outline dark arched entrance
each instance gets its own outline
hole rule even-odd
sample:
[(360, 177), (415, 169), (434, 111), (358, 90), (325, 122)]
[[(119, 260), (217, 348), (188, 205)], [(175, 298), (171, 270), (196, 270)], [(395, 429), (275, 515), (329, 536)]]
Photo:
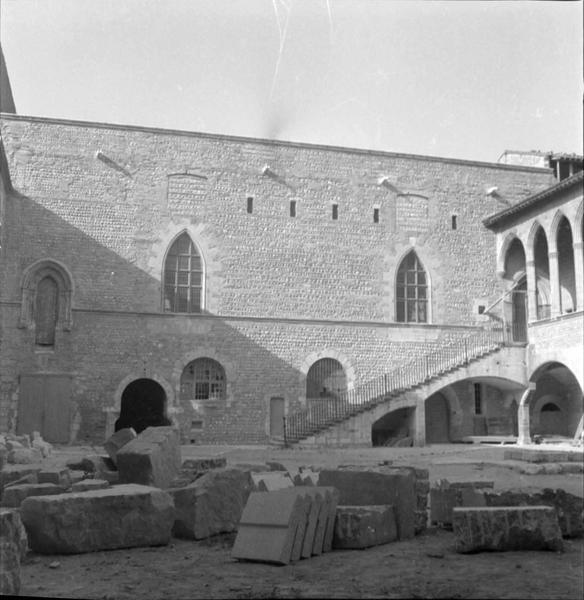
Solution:
[(449, 431), (450, 423), (448, 402), (445, 396), (438, 392), (426, 399), (425, 404), (425, 417), (426, 439), (426, 444), (439, 443), (450, 443)]
[(373, 423), (371, 432), (372, 442), (372, 446), (394, 446), (399, 445), (410, 446), (413, 444), (411, 434), (414, 428), (413, 424), (414, 412), (414, 407), (405, 407), (389, 412)]
[(154, 380), (143, 378), (132, 382), (124, 389), (121, 399), (121, 407), (120, 416), (115, 424), (115, 431), (125, 428), (131, 427), (138, 433), (149, 427), (171, 425), (170, 420), (165, 416), (166, 400), (166, 395), (163, 388)]

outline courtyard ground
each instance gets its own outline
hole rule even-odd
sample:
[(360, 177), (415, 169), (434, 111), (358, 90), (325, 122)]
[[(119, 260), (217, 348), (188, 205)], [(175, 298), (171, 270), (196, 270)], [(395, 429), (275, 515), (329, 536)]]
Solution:
[[(447, 531), (430, 528), (426, 533), (409, 540), (356, 551), (336, 551), (286, 566), (239, 562), (231, 558), (230, 551), (235, 535), (218, 536), (197, 542), (173, 539), (168, 546), (119, 550), (78, 555), (41, 555), (30, 553), (22, 566), (22, 595), (54, 598), (129, 599), (250, 598), (473, 598), (581, 599), (584, 595), (584, 539), (565, 540), (565, 551), (561, 553), (530, 551), (463, 555), (454, 553), (454, 535)], [(582, 497), (584, 493), (582, 474), (525, 475), (518, 471), (524, 463), (503, 460), (504, 446), (468, 445), (436, 445), (423, 448), (372, 448), (293, 450), (253, 446), (182, 446), (182, 458), (225, 456), (229, 465), (278, 461), (288, 468), (303, 466), (375, 465), (388, 460), (394, 464), (429, 468), (431, 484), (442, 477), (451, 480), (493, 480), (496, 490), (559, 488)], [(55, 465), (64, 465), (68, 460), (92, 453), (103, 453), (101, 448), (81, 447), (57, 447), (50, 461)]]

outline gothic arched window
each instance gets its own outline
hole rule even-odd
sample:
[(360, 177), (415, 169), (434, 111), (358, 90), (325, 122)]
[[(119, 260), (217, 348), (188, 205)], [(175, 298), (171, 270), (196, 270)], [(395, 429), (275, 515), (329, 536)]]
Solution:
[(35, 344), (42, 346), (53, 346), (55, 342), (55, 333), (59, 312), (59, 292), (58, 285), (54, 278), (49, 275), (42, 278), (37, 285), (35, 301), (34, 321), (35, 323)]
[(184, 231), (174, 242), (170, 248), (165, 261), (164, 270), (164, 310), (168, 312), (185, 313), (198, 313), (202, 312), (203, 284), (203, 267), (201, 257), (188, 233)]
[(428, 294), (429, 288), (427, 275), (415, 252), (411, 251), (403, 259), (398, 269), (396, 283), (396, 321), (408, 323), (424, 323), (428, 322)]

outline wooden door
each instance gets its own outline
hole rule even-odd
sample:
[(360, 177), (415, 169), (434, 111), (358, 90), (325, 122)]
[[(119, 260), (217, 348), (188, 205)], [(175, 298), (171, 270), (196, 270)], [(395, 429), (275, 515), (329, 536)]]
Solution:
[(34, 431), (39, 431), (44, 439), (51, 443), (68, 443), (70, 435), (71, 407), (71, 393), (72, 381), (71, 376), (59, 374), (36, 374), (32, 375), (21, 375), (17, 427), (17, 432), (30, 434)]
[(284, 421), (283, 421), (285, 414), (285, 402), (284, 398), (278, 397), (272, 397), (270, 400), (270, 436), (275, 437), (284, 437)]

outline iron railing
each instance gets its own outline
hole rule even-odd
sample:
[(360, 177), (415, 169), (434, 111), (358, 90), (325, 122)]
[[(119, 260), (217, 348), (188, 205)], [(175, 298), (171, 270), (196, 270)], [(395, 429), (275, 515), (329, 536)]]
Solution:
[(304, 408), (296, 411), (284, 418), (284, 444), (288, 446), (360, 413), (370, 409), (393, 396), (424, 383), (447, 372), (466, 365), (471, 361), (479, 358), (511, 342), (509, 329), (500, 323), (494, 323), (489, 327), (470, 334), (402, 364), (397, 368), (353, 389), (337, 394), (335, 398), (326, 398), (311, 402)]

